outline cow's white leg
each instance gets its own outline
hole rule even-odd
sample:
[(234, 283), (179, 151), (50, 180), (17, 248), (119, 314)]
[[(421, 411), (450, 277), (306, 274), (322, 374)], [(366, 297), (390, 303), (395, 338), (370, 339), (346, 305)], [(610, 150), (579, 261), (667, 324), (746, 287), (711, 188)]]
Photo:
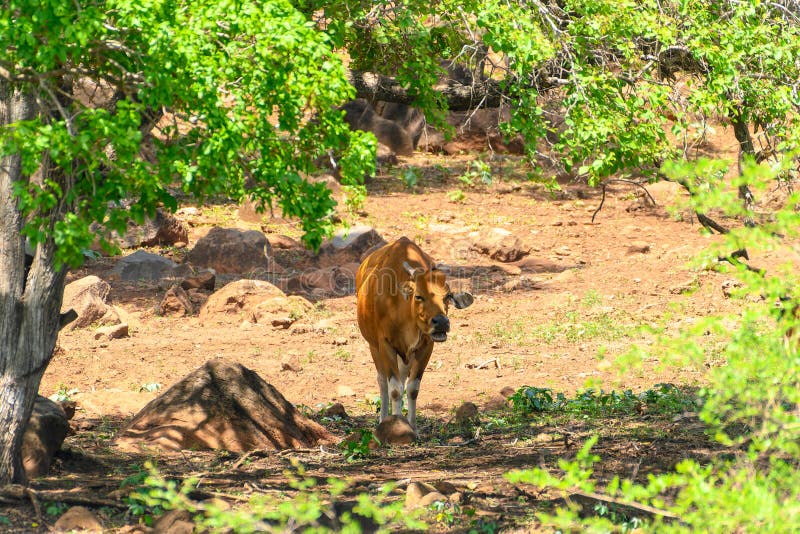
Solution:
[(395, 376), (389, 377), (388, 384), (389, 396), (391, 397), (392, 409), (392, 415), (401, 415), (403, 390), (403, 385), (399, 378)]
[(381, 401), (380, 410), (380, 421), (382, 421), (388, 416), (389, 404), (389, 385), (386, 376), (378, 373), (377, 377), (379, 388)]
[(407, 385), (408, 409), (408, 420), (415, 433), (417, 433), (416, 414), (416, 402), (420, 387), (420, 379), (416, 378), (409, 381)]

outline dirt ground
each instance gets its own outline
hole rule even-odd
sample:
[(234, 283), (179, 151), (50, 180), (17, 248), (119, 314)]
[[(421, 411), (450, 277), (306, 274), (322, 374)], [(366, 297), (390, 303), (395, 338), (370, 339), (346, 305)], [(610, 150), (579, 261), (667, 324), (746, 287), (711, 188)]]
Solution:
[[(448, 480), (468, 494), (463, 508), (476, 512), (468, 519), (453, 521), (439, 517), (430, 520), (434, 530), (453, 531), (537, 528), (532, 514), (548, 503), (544, 497), (509, 484), (501, 476), (510, 469), (555, 464), (558, 458), (573, 456), (579, 443), (600, 426), (603, 437), (595, 450), (603, 457), (596, 474), (640, 477), (669, 468), (686, 455), (701, 457), (713, 453), (698, 425), (643, 419), (634, 424), (612, 420), (555, 427), (533, 421), (523, 428), (497, 430), (490, 407), (504, 387), (536, 386), (571, 395), (590, 384), (596, 388), (641, 391), (663, 382), (692, 387), (702, 382), (703, 368), (665, 368), (654, 358), (620, 376), (609, 362), (636, 344), (654, 343), (639, 327), (650, 325), (676, 329), (710, 313), (735, 310), (736, 306), (721, 290), (729, 276), (691, 266), (691, 258), (719, 237), (705, 235), (689, 210), (680, 207), (687, 197), (679, 185), (664, 182), (647, 186), (657, 205), (648, 206), (640, 189), (624, 183), (609, 184), (602, 209), (591, 222), (603, 191), (568, 182), (555, 192), (525, 178), (525, 166), (517, 157), (483, 154), (445, 157), (419, 154), (385, 170), (368, 184), (369, 195), (361, 212), (344, 216), (352, 223), (373, 226), (388, 241), (407, 235), (437, 260), (471, 273), (477, 268), (488, 275), (478, 285), (469, 277), (451, 279), (451, 286), (471, 290), (477, 299), (469, 309), (451, 311), (452, 333), (447, 342), (436, 347), (419, 396), (421, 443), (410, 448), (377, 451), (366, 459), (348, 463), (337, 450), (255, 455), (242, 464), (235, 456), (216, 453), (185, 453), (177, 461), (161, 459), (160, 467), (176, 476), (203, 472), (203, 488), (213, 496), (249, 495), (260, 490), (288, 491), (284, 472), (292, 457), (303, 462), (310, 476), (348, 478), (356, 493), (388, 480)], [(130, 338), (97, 341), (92, 328), (61, 331), (56, 354), (41, 384), (43, 396), (66, 391), (79, 407), (72, 422), (75, 434), (69, 437), (51, 475), (35, 482), (41, 490), (69, 490), (105, 501), (119, 499), (120, 481), (148, 458), (120, 454), (108, 445), (114, 431), (156, 395), (211, 358), (224, 357), (251, 368), (309, 414), (340, 401), (352, 418), (347, 424), (322, 420), (334, 434), (342, 435), (354, 428), (373, 428), (378, 391), (373, 363), (355, 322), (355, 295), (319, 301), (299, 333), (256, 324), (217, 324), (194, 317), (164, 318), (151, 312), (167, 288), (111, 281), (113, 303), (129, 313)], [(235, 205), (202, 206), (198, 214), (182, 217), (191, 227), (190, 246), (214, 225), (267, 230), (298, 237), (297, 225), (277, 218), (253, 225), (238, 218)], [(469, 232), (495, 227), (508, 230), (530, 248), (530, 255), (514, 264), (500, 264), (469, 250)], [(445, 430), (455, 408), (467, 400), (481, 407), (482, 436)], [(43, 529), (54, 517), (37, 517), (28, 504), (14, 510), (0, 508), (17, 529)], [(476, 158), (492, 165), (493, 184), (470, 186), (459, 178)], [(100, 513), (109, 529), (137, 523), (121, 503)], [(103, 277), (116, 261), (105, 257), (88, 265), (70, 279), (93, 273)], [(750, 251), (756, 266), (770, 268), (781, 261), (776, 252)], [(728, 135), (711, 147), (718, 154), (733, 155), (734, 139)], [(411, 167), (418, 170), (418, 184), (410, 190), (398, 176)]]

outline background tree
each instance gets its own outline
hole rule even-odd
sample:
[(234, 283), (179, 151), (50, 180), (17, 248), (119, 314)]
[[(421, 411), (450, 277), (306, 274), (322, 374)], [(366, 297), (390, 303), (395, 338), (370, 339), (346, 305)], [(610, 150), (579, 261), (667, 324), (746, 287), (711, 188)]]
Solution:
[[(140, 222), (159, 206), (175, 209), (177, 194), (190, 194), (202, 199), (222, 194), (238, 199), (247, 194), (263, 204), (277, 204), (287, 216), (300, 217), (309, 246), (316, 246), (333, 225), (330, 216), (334, 204), (326, 187), (304, 179), (333, 150), (339, 160), (343, 184), (356, 188), (370, 168), (374, 141), (346, 129), (336, 107), (353, 94), (341, 63), (333, 53), (328, 39), (286, 1), (252, 2), (205, 1), (177, 2), (116, 0), (79, 2), (13, 0), (0, 3), (0, 324), (0, 484), (24, 480), (19, 454), (22, 432), (56, 341), (66, 268), (79, 263), (96, 237), (89, 228), (93, 221), (122, 232), (130, 218)], [(24, 268), (26, 243), (34, 258), (28, 274)]]

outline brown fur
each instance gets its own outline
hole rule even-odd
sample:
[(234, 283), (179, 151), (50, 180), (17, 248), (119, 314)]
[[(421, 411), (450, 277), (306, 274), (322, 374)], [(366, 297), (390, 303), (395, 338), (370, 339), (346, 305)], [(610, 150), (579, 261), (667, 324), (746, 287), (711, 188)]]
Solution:
[[(373, 360), (379, 375), (379, 387), (382, 380), (398, 379), (403, 389), (405, 380), (400, 367), (401, 362), (408, 367), (408, 383), (421, 379), (432, 353), (434, 342), (431, 336), (436, 329), (435, 322), (447, 316), (451, 293), (446, 281), (445, 273), (437, 269), (431, 258), (409, 239), (403, 237), (369, 254), (361, 265), (356, 276), (358, 325), (363, 336), (368, 342)], [(413, 409), (417, 391), (409, 388), (409, 421), (415, 427), (415, 415)], [(382, 420), (389, 410), (382, 392)], [(404, 268), (404, 263), (417, 271), (414, 277)], [(393, 392), (393, 400), (397, 401), (397, 394), (402, 395), (402, 390)]]

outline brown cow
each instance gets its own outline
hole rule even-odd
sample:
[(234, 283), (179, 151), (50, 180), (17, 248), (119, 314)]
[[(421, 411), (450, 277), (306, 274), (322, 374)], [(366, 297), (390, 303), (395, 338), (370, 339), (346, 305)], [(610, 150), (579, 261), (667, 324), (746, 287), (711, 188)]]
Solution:
[(404, 237), (369, 254), (361, 265), (356, 276), (358, 322), (362, 334), (369, 344), (372, 357), (377, 369), (381, 401), (381, 422), (387, 417), (390, 395), (393, 415), (401, 415), (402, 397), (407, 384), (408, 420), (416, 433), (416, 403), (421, 379), (432, 353), (434, 342), (445, 342), (450, 326), (447, 311), (450, 303), (460, 309), (471, 305), (474, 299), (469, 293), (452, 293), (445, 280), (446, 274), (437, 268), (431, 258), (409, 239)]

